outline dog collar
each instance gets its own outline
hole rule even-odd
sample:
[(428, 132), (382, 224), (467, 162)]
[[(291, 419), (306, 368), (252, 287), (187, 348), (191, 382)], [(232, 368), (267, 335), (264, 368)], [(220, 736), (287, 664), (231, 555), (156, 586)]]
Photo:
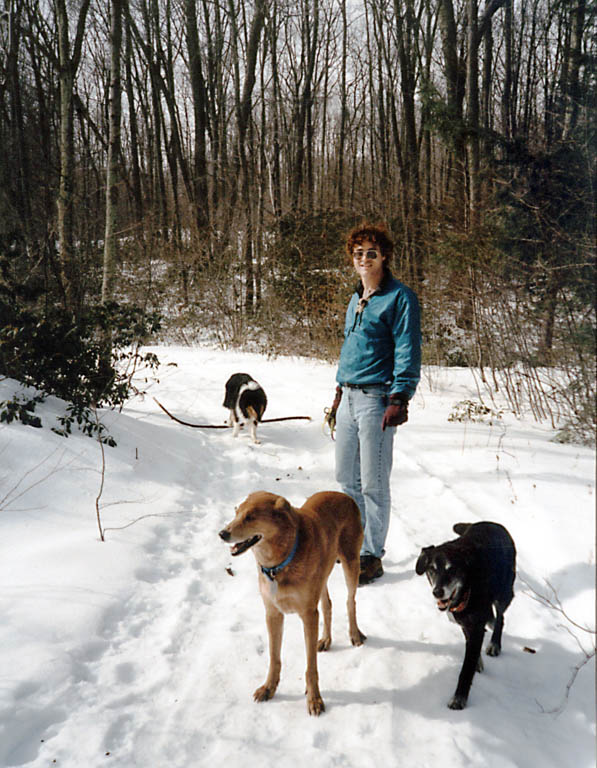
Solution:
[(466, 607), (470, 598), (470, 589), (465, 594), (463, 599), (456, 607), (450, 608), (450, 612), (454, 613), (458, 613), (463, 611)]
[(297, 532), (294, 543), (291, 551), (287, 558), (279, 564), (273, 567), (266, 567), (262, 565), (260, 567), (262, 572), (269, 580), (273, 582), (277, 574), (290, 564), (296, 553), (298, 547), (299, 537), (298, 530)]

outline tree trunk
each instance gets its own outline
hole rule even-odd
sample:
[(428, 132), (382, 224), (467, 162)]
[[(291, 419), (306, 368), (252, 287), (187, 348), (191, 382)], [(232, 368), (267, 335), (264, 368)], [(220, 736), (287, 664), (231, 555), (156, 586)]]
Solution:
[(271, 194), (273, 214), (279, 224), (282, 214), (281, 158), (279, 105), (280, 101), (280, 88), (278, 66), (278, 33), (276, 5), (274, 2), (269, 21), (269, 45), (271, 52), (272, 88), (272, 101), (271, 112), (272, 136), (271, 183)]
[(60, 172), (57, 205), (57, 223), (60, 263), (60, 272), (65, 309), (75, 316), (79, 314), (81, 306), (80, 279), (74, 245), (73, 197), (74, 191), (74, 82), (80, 62), (84, 31), (90, 0), (83, 0), (79, 10), (75, 38), (71, 52), (69, 33), (69, 18), (65, 0), (56, 0), (56, 14), (58, 34), (59, 76), (59, 138)]
[(564, 127), (563, 136), (564, 140), (570, 139), (574, 131), (578, 117), (580, 104), (579, 77), (582, 60), (582, 44), (584, 20), (586, 8), (586, 0), (575, 0), (577, 6), (571, 10), (572, 19), (569, 50), (568, 50), (570, 61), (567, 85)]
[(15, 208), (20, 220), (20, 227), (28, 246), (31, 245), (30, 231), (32, 223), (30, 184), (31, 177), (25, 139), (23, 109), (18, 64), (21, 39), (21, 16), (22, 8), (15, 7), (14, 0), (10, 0), (6, 14), (8, 18), (8, 43), (6, 55), (6, 74), (10, 96), (10, 148), (5, 147), (8, 151), (4, 161), (8, 163), (12, 156), (16, 156), (17, 163), (15, 168), (16, 184)]
[(106, 207), (102, 290), (101, 299), (104, 303), (113, 299), (116, 268), (116, 231), (118, 207), (119, 173), (121, 118), (121, 74), (122, 22), (122, 0), (111, 0), (110, 65), (108, 147), (106, 181)]
[[(237, 123), (237, 167), (240, 172), (239, 185), (243, 200), (245, 223), (244, 263), (245, 283), (244, 307), (248, 311), (253, 311), (254, 295), (253, 250), (253, 210), (251, 198), (249, 163), (247, 155), (246, 139), (250, 120), (253, 88), (256, 80), (256, 65), (260, 39), (265, 19), (265, 11), (263, 0), (258, 0), (251, 25), (247, 49), (245, 67), (245, 76), (241, 93), (239, 57), (239, 33), (233, 0), (229, 0), (230, 19), (233, 39), (235, 82), (235, 95)], [(229, 210), (232, 214), (232, 205)]]
[(446, 195), (451, 201), (455, 223), (462, 226), (465, 218), (465, 178), (466, 150), (464, 132), (463, 107), (465, 77), (463, 71), (463, 64), (458, 52), (458, 36), (453, 4), (452, 0), (440, 0), (439, 11), (439, 23), (445, 72), (447, 101), (447, 117), (452, 127), (452, 142), (453, 150), (449, 149), (448, 170), (446, 177)]
[(298, 208), (299, 198), (304, 179), (305, 139), (305, 131), (309, 114), (311, 107), (313, 87), (313, 79), (319, 35), (319, 0), (314, 0), (312, 27), (308, 7), (308, 2), (306, 2), (302, 20), (302, 37), (303, 53), (306, 63), (303, 74), (303, 87), (299, 97), (297, 108), (295, 131), (295, 158), (291, 181), (291, 207), (294, 211)]
[(414, 13), (413, 0), (406, 0), (405, 18), (403, 22), (401, 4), (394, 0), (395, 21), (397, 29), (398, 54), (401, 73), (401, 90), (405, 139), (404, 150), (405, 187), (403, 193), (409, 198), (408, 235), (411, 278), (419, 289), (422, 285), (423, 273), (421, 239), (421, 204), (419, 158), (419, 146), (417, 134), (415, 97), (416, 87), (415, 68), (417, 60), (418, 27)]
[(512, 106), (511, 102), (512, 92), (512, 83), (513, 79), (512, 74), (513, 65), (512, 50), (512, 0), (506, 0), (504, 18), (504, 29), (503, 33), (505, 50), (504, 55), (505, 59), (504, 64), (504, 77), (501, 106), (502, 118), (502, 133), (507, 140), (511, 140), (513, 136), (512, 129)]
[[(128, 105), (130, 144), (130, 154), (132, 181), (132, 188), (133, 208), (136, 221), (140, 227), (143, 216), (143, 200), (139, 154), (139, 145), (137, 115), (135, 108), (135, 92), (132, 69), (133, 51), (131, 25), (127, 23), (125, 41), (125, 83)], [(128, 10), (128, 0), (125, 0), (126, 6)]]
[(481, 188), (480, 169), (480, 124), (479, 91), (478, 78), (479, 74), (478, 59), (479, 46), (485, 35), (491, 33), (491, 20), (496, 11), (509, 0), (489, 0), (480, 19), (478, 15), (478, 0), (467, 0), (467, 20), (468, 24), (467, 37), (468, 44), (466, 73), (467, 121), (468, 197), (468, 231), (474, 233), (478, 230), (480, 218)]
[(346, 138), (347, 106), (347, 25), (346, 0), (341, 0), (342, 34), (342, 43), (340, 69), (340, 122), (338, 142), (337, 196), (338, 204), (341, 208), (344, 204), (344, 158)]
[(467, 0), (468, 29), (467, 80), (466, 94), (467, 98), (467, 129), (468, 135), (467, 146), (468, 168), (468, 213), (468, 230), (473, 233), (477, 232), (479, 224), (480, 184), (479, 172), (480, 168), (479, 135), (479, 101), (478, 78), (478, 45), (477, 41), (478, 33), (478, 0)]

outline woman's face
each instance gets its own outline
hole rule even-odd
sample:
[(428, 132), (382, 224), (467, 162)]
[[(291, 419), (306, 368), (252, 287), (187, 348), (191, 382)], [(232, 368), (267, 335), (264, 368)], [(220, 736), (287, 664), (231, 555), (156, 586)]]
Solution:
[(373, 283), (380, 282), (383, 275), (383, 267), (385, 260), (378, 245), (370, 240), (364, 240), (354, 245), (353, 251), (353, 261), (356, 272), (364, 282)]

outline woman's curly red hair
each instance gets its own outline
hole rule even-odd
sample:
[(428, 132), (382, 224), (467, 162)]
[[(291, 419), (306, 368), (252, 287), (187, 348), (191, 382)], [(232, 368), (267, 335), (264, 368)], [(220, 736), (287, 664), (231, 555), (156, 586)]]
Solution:
[(381, 253), (385, 258), (384, 266), (388, 266), (393, 253), (394, 244), (385, 225), (381, 224), (373, 224), (366, 222), (355, 226), (349, 233), (346, 240), (346, 253), (351, 256), (356, 245), (367, 240), (379, 246)]

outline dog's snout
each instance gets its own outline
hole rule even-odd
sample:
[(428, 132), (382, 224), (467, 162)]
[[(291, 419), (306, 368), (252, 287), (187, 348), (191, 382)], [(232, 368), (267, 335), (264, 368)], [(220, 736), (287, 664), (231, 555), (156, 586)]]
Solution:
[(438, 599), (442, 599), (444, 596), (444, 588), (442, 587), (436, 587), (433, 591), (433, 596)]
[(228, 530), (226, 529), (222, 529), (219, 533), (220, 538), (225, 542), (230, 540), (230, 534)]

